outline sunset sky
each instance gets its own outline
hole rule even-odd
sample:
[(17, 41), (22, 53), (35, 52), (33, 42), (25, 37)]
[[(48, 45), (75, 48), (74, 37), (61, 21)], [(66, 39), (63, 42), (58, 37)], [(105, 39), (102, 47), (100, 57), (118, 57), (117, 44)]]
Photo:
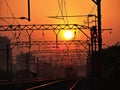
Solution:
[[(105, 31), (104, 30), (102, 34), (103, 38), (103, 44), (110, 45), (112, 45), (119, 41), (120, 41), (120, 28), (119, 30), (120, 22), (120, 10), (119, 8), (120, 0), (101, 0), (102, 8), (102, 28), (105, 29), (112, 28), (111, 35), (109, 30)], [(62, 6), (62, 4), (57, 2), (62, 0), (30, 0), (31, 6), (31, 21), (29, 22), (26, 20), (17, 20), (19, 24), (42, 24), (65, 23), (63, 20), (58, 19), (48, 18), (48, 16), (57, 16), (57, 15), (61, 16), (60, 8), (59, 4), (60, 5)], [(27, 17), (27, 0), (0, 0), (0, 17), (10, 17), (14, 15), (15, 17), (19, 17), (23, 16)], [(81, 15), (96, 14), (96, 5), (91, 1), (93, 0), (65, 0), (65, 6), (63, 5), (63, 12), (64, 12), (66, 8), (67, 14), (68, 15)], [(78, 24), (83, 24), (83, 18), (79, 17), (76, 17), (72, 18), (68, 18), (66, 19), (66, 23)], [(14, 20), (7, 20), (8, 23), (11, 23), (16, 24), (16, 21)], [(0, 25), (4, 24), (6, 23), (1, 20), (0, 21)], [(64, 15), (66, 15), (65, 12)], [(1, 36), (1, 32), (0, 34)]]

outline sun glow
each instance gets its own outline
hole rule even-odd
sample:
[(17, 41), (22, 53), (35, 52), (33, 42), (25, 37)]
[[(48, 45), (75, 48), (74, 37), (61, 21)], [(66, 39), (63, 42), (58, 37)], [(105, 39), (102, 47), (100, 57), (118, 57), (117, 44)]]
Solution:
[(72, 39), (74, 36), (73, 32), (69, 30), (68, 30), (64, 32), (64, 35), (65, 39), (70, 40), (68, 39)]

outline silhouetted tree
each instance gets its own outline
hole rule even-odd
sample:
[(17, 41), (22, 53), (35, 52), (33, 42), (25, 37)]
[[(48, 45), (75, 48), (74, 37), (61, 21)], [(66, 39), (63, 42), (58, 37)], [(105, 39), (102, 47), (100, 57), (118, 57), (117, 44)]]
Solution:
[(120, 44), (118, 43), (116, 43), (116, 44), (107, 48), (103, 49), (102, 56), (102, 61), (105, 67), (105, 69), (112, 69), (119, 68), (120, 66)]
[(107, 48), (103, 49), (102, 54), (102, 63), (104, 67), (103, 69), (106, 83), (109, 88), (112, 88), (109, 90), (119, 90), (117, 89), (114, 88), (118, 88), (120, 89), (119, 87), (120, 87), (120, 43), (119, 43), (114, 44), (116, 45), (110, 46)]

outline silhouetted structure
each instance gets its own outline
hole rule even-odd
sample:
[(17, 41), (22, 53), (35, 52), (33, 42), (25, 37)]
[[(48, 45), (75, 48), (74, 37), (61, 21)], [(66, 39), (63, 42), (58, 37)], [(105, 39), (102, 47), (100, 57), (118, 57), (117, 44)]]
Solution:
[[(13, 68), (14, 73), (13, 71), (14, 76), (12, 77), (17, 78), (22, 78), (23, 79), (24, 78), (35, 77), (35, 72), (37, 75), (37, 63), (35, 61), (35, 56), (34, 56), (30, 54), (29, 57), (29, 61), (28, 58), (28, 53), (21, 53), (21, 54), (17, 56), (16, 64), (12, 64), (15, 65), (13, 66), (17, 68)], [(33, 74), (34, 72), (34, 76)]]
[(8, 49), (10, 49), (10, 47), (8, 47), (8, 45), (10, 42), (10, 40), (6, 37), (0, 37), (0, 80), (3, 79), (1, 80), (5, 79), (4, 80), (8, 79), (9, 67), (10, 62), (8, 60), (8, 54), (10, 57), (10, 52), (9, 54)]

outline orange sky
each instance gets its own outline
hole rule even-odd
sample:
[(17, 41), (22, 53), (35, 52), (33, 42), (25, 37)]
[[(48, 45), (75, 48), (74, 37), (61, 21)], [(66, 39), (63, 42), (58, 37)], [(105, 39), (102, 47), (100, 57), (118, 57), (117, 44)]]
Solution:
[[(119, 8), (120, 0), (102, 0), (102, 28), (112, 28), (112, 32), (113, 33), (109, 34), (109, 31), (104, 31), (102, 35), (103, 35), (103, 43), (107, 45), (111, 45), (117, 43), (115, 42), (120, 41), (119, 27), (120, 25), (120, 10)], [(43, 24), (50, 23), (48, 24), (57, 23), (65, 23), (61, 20), (49, 18), (46, 17), (51, 16), (56, 16), (58, 12), (59, 8), (57, 0), (30, 0), (31, 2), (31, 22), (29, 22), (25, 20), (19, 20), (17, 21), (21, 24)], [(66, 4), (67, 14), (70, 15), (80, 15), (95, 14), (96, 12), (95, 4), (91, 1), (93, 0), (66, 0)], [(6, 0), (13, 13), (15, 17), (23, 16), (27, 16), (27, 0)], [(1, 17), (5, 16), (8, 17), (12, 16), (9, 9), (8, 8), (5, 3), (5, 0), (0, 0), (0, 15)], [(72, 23), (83, 24), (83, 22), (82, 18), (68, 18), (69, 23)], [(15, 21), (12, 21), (12, 22), (8, 20), (8, 22), (13, 23), (15, 23)], [(2, 23), (4, 22), (0, 21), (1, 24), (4, 24)], [(60, 16), (60, 13), (59, 14)]]

